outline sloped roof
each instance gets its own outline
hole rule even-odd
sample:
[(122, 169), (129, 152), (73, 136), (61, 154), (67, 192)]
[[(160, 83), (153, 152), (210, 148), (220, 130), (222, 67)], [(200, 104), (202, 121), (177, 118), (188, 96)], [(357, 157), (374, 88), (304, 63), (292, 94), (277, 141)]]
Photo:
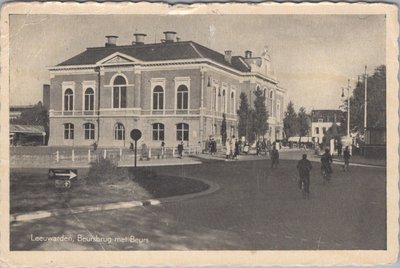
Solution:
[(332, 122), (336, 116), (336, 122), (339, 122), (341, 118), (343, 115), (343, 111), (339, 110), (335, 110), (331, 109), (332, 110), (312, 110), (311, 116), (313, 121), (317, 120), (319, 118), (323, 118), (325, 121), (328, 117), (330, 119), (326, 121)]
[(33, 125), (20, 125), (10, 124), (10, 133), (25, 133), (34, 134), (38, 134), (42, 135), (43, 131), (44, 133), (45, 131), (43, 126)]
[(89, 48), (85, 51), (57, 65), (58, 66), (90, 65), (92, 65), (117, 52), (133, 57), (141, 61), (147, 62), (158, 61), (178, 60), (197, 59), (209, 59), (225, 66), (230, 67), (243, 72), (249, 72), (250, 70), (249, 66), (245, 63), (242, 57), (236, 56), (232, 57), (231, 63), (226, 61), (224, 55), (218, 52), (191, 41), (187, 41), (183, 42), (162, 43), (138, 45), (122, 46)]

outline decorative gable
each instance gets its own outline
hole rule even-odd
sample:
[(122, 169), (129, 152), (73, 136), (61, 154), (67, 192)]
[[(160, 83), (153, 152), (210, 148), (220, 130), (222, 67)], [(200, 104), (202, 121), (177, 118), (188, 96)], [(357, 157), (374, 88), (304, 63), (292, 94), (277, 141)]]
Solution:
[(110, 55), (96, 63), (96, 64), (100, 65), (104, 65), (123, 64), (136, 63), (140, 61), (132, 57), (119, 52)]
[(126, 63), (133, 62), (131, 61), (126, 58), (120, 56), (116, 56), (111, 59), (105, 62), (103, 62), (103, 64), (118, 63)]

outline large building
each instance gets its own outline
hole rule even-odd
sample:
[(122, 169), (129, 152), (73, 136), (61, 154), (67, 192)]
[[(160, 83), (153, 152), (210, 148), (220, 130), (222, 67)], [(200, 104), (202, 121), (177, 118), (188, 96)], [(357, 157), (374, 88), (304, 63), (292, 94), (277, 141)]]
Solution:
[(49, 69), (50, 73), (50, 135), (49, 145), (87, 146), (96, 141), (100, 147), (128, 147), (131, 141), (129, 134), (133, 128), (142, 131), (142, 139), (148, 146), (159, 146), (163, 139), (167, 146), (174, 146), (182, 139), (187, 145), (194, 146), (201, 145), (211, 135), (220, 140), (221, 119), (226, 115), (227, 131), (229, 136), (237, 135), (239, 97), (241, 92), (245, 92), (252, 106), (255, 98), (254, 90), (262, 90), (266, 97), (266, 105), (269, 112), (269, 130), (265, 137), (271, 140), (282, 139), (284, 90), (278, 86), (278, 82), (274, 77), (268, 49), (264, 49), (263, 54), (255, 58), (251, 51), (245, 51), (244, 56), (233, 56), (229, 49), (222, 54), (192, 41), (180, 41), (175, 32), (167, 31), (161, 43), (145, 44), (145, 34), (136, 33), (134, 43), (118, 47), (116, 43), (118, 36), (107, 36), (106, 46), (91, 48)]
[(339, 127), (341, 124), (343, 113), (341, 110), (312, 110), (311, 115), (311, 135), (313, 139), (314, 137), (315, 142), (322, 143), (325, 134), (333, 124), (334, 123), (336, 123)]

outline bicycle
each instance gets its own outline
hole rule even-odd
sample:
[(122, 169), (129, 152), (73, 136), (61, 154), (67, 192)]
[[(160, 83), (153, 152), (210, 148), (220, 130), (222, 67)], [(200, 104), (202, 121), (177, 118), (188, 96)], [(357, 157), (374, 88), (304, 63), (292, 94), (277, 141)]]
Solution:
[(329, 185), (330, 180), (330, 176), (331, 176), (327, 169), (327, 167), (322, 167), (321, 169), (321, 173), (323, 180), (323, 181), (324, 186), (327, 182)]
[(306, 182), (305, 180), (300, 178), (300, 182), (301, 184), (300, 189), (301, 187), (302, 195), (303, 199), (307, 199), (309, 198), (309, 194), (306, 190)]

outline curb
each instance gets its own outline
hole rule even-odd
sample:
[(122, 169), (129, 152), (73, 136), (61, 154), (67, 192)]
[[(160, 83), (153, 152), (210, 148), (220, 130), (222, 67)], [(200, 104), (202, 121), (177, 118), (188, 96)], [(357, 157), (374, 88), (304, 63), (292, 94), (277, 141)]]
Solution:
[(32, 212), (27, 213), (15, 214), (10, 215), (10, 222), (23, 222), (57, 216), (76, 214), (87, 212), (105, 211), (109, 210), (120, 209), (124, 209), (137, 207), (141, 207), (153, 205), (158, 205), (166, 203), (181, 201), (199, 197), (213, 193), (219, 190), (220, 188), (219, 184), (202, 179), (190, 177), (184, 177), (186, 178), (201, 181), (209, 185), (209, 187), (207, 190), (200, 192), (181, 195), (162, 198), (156, 199), (149, 199), (142, 201), (131, 201), (110, 203), (106, 204), (92, 205), (70, 208), (57, 209), (47, 210), (43, 210)]

